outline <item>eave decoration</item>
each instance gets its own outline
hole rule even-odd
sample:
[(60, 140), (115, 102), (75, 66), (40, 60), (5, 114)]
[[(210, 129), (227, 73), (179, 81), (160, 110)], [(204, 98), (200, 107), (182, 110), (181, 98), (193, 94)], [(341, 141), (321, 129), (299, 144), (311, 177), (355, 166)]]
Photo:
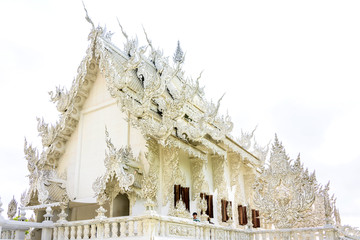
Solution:
[(292, 163), (283, 146), (276, 136), (273, 144), (269, 164), (267, 168), (263, 168), (261, 173), (255, 180), (253, 202), (256, 208), (260, 210), (261, 217), (266, 224), (272, 224), (277, 228), (292, 228), (297, 224), (302, 222), (304, 218), (311, 213), (311, 208), (315, 200), (316, 194), (318, 189), (318, 185), (316, 181), (315, 173), (309, 174), (307, 168), (305, 171), (300, 161), (300, 156)]
[[(104, 174), (96, 179), (92, 186), (98, 201), (101, 209), (106, 200), (110, 200), (110, 216), (112, 216), (112, 203), (115, 198), (119, 193), (128, 195), (134, 192), (134, 187), (136, 170), (135, 170), (130, 166), (131, 162), (136, 162), (130, 147), (123, 147), (119, 149), (115, 148), (109, 136), (107, 129), (105, 130), (107, 149), (105, 158), (104, 163), (106, 170)], [(134, 174), (127, 171), (131, 169), (134, 170)]]
[(27, 143), (25, 138), (24, 151), (25, 157), (28, 163), (29, 176), (30, 187), (23, 199), (22, 203), (24, 206), (36, 204), (45, 204), (50, 203), (57, 202), (61, 199), (63, 195), (67, 195), (66, 188), (66, 177), (64, 174), (60, 175), (57, 172), (53, 167), (45, 163), (44, 159), (39, 155), (38, 150)]

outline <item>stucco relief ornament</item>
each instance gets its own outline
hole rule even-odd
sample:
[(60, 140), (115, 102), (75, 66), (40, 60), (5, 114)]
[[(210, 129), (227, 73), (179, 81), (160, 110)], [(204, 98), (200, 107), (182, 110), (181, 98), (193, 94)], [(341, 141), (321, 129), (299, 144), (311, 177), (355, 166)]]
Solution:
[(315, 173), (309, 175), (308, 171), (303, 169), (299, 156), (296, 161), (292, 164), (282, 145), (275, 135), (275, 140), (272, 148), (269, 166), (263, 169), (262, 173), (256, 178), (253, 186), (254, 192), (253, 203), (260, 211), (265, 223), (273, 224), (277, 228), (291, 228), (299, 222), (302, 222), (305, 217), (310, 214), (312, 205), (314, 202), (318, 187), (316, 183)]
[(198, 197), (200, 198), (199, 203), (199, 207), (201, 211), (200, 220), (204, 222), (207, 221), (208, 221), (209, 216), (206, 214), (207, 208), (208, 208), (206, 199), (204, 197), (202, 198)]
[(49, 91), (50, 98), (51, 102), (56, 103), (56, 107), (58, 111), (62, 113), (65, 112), (72, 106), (73, 102), (74, 92), (70, 92), (64, 87), (61, 88), (59, 85), (55, 90), (55, 94), (53, 91)]
[(169, 215), (172, 216), (183, 218), (186, 218), (191, 219), (191, 215), (189, 211), (186, 208), (185, 204), (182, 199), (180, 196), (180, 200), (176, 203), (176, 207), (175, 208), (172, 204), (169, 210)]
[(329, 226), (331, 226), (333, 223), (334, 203), (335, 199), (334, 198), (334, 194), (330, 199), (329, 192), (330, 187), (329, 189), (330, 182), (328, 182), (325, 186), (321, 193), (322, 198), (323, 196), (324, 201), (325, 219), (325, 224)]
[(112, 190), (115, 194), (115, 197), (119, 193), (128, 193), (133, 191), (132, 186), (135, 180), (135, 175), (126, 172), (127, 167), (126, 165), (129, 161), (134, 159), (132, 152), (130, 148), (124, 148), (116, 149), (110, 139), (107, 129), (105, 129), (106, 141), (107, 147), (106, 156), (104, 162), (106, 168), (106, 172), (102, 176), (97, 178), (93, 184), (93, 189), (97, 197), (105, 194), (109, 197), (112, 193), (107, 192), (107, 183), (112, 181), (116, 181), (116, 184)]
[(248, 150), (250, 149), (252, 144), (252, 140), (254, 136), (254, 132), (256, 131), (257, 127), (257, 125), (251, 133), (247, 132), (243, 132), (245, 131), (241, 130), (241, 137), (238, 139), (236, 140), (239, 142), (240, 146), (241, 146), (245, 149)]
[(336, 206), (336, 199), (334, 202), (334, 214), (335, 222), (336, 226), (341, 226), (341, 218), (339, 210)]
[(17, 206), (18, 204), (13, 195), (13, 199), (9, 202), (8, 207), (8, 209), (7, 214), (9, 219), (13, 219), (16, 214), (17, 210)]
[(229, 224), (233, 223), (233, 215), (232, 206), (231, 202), (228, 202), (227, 207), (227, 215), (229, 218), (227, 222), (227, 223), (231, 223)]
[(265, 146), (260, 146), (254, 138), (254, 144), (252, 153), (261, 161), (261, 165), (264, 165), (266, 160), (266, 158), (268, 154), (270, 142)]
[(44, 162), (40, 158), (37, 149), (36, 149), (27, 143), (25, 138), (24, 146), (24, 150), (25, 158), (28, 162), (28, 169), (30, 174), (28, 175), (30, 184), (29, 190), (25, 199), (27, 205), (30, 201), (31, 198), (37, 191), (38, 195), (38, 199), (41, 204), (44, 204), (48, 200), (49, 194), (44, 184), (46, 183), (49, 176), (46, 172)]
[(62, 198), (62, 200), (60, 204), (60, 207), (61, 211), (58, 215), (59, 217), (59, 221), (58, 219), (57, 223), (65, 223), (67, 222), (66, 218), (68, 215), (65, 211), (66, 207), (68, 206), (69, 200), (68, 196), (66, 195), (65, 194)]

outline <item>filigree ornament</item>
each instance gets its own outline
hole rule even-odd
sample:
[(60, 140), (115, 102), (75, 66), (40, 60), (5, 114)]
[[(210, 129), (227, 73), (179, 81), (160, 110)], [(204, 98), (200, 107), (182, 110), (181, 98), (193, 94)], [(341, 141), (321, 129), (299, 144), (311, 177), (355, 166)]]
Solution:
[(266, 160), (266, 158), (268, 154), (270, 142), (265, 146), (260, 146), (254, 138), (254, 142), (253, 149), (252, 153), (261, 161), (261, 165), (264, 165)]
[[(95, 55), (99, 61), (100, 69), (106, 78), (111, 95), (117, 99), (122, 110), (128, 111), (135, 116), (135, 121), (131, 121), (133, 125), (140, 128), (145, 135), (154, 137), (161, 143), (165, 145), (169, 136), (177, 129), (178, 133), (177, 136), (185, 140), (193, 140), (201, 138), (206, 134), (210, 134), (215, 140), (223, 139), (232, 129), (232, 123), (229, 116), (221, 117), (217, 115), (220, 104), (220, 100), (216, 106), (201, 100), (204, 110), (199, 112), (198, 108), (194, 111), (188, 111), (193, 105), (194, 97), (202, 95), (198, 82), (199, 77), (195, 82), (191, 80), (178, 79), (181, 71), (181, 62), (176, 62), (175, 66), (170, 66), (168, 58), (163, 56), (162, 51), (155, 49), (144, 30), (150, 49), (149, 57), (145, 56), (147, 46), (139, 47), (137, 39), (131, 40), (120, 25), (126, 41), (124, 50), (125, 54), (120, 53), (120, 58), (114, 54), (115, 48), (99, 34), (96, 42)], [(185, 128), (183, 120), (188, 121), (189, 128)], [(154, 114), (155, 108), (158, 115)], [(187, 120), (191, 119), (191, 123)]]
[(56, 171), (53, 167), (48, 165), (44, 159), (44, 156), (39, 156), (37, 149), (33, 147), (27, 143), (25, 138), (24, 149), (25, 158), (28, 162), (28, 169), (30, 174), (28, 175), (29, 179), (30, 187), (23, 201), (24, 206), (28, 205), (32, 197), (36, 194), (39, 202), (43, 204), (51, 202), (49, 193), (47, 189), (51, 182), (55, 182), (59, 184), (61, 188), (65, 189), (64, 182), (65, 182), (64, 177), (59, 176)]
[[(115, 196), (119, 193), (128, 193), (133, 191), (132, 186), (135, 180), (135, 176), (132, 174), (126, 172), (127, 167), (127, 163), (134, 160), (134, 158), (130, 147), (122, 148), (119, 149), (115, 148), (109, 136), (107, 129), (105, 129), (106, 140), (107, 148), (104, 164), (106, 168), (105, 172), (102, 176), (97, 178), (93, 184), (93, 189), (97, 197), (105, 195), (109, 198), (111, 194)], [(107, 189), (108, 183), (110, 183), (112, 188), (111, 190)]]
[(163, 206), (165, 206), (171, 199), (173, 195), (173, 186), (176, 185), (180, 185), (184, 186), (186, 185), (186, 181), (185, 174), (181, 171), (179, 163), (179, 149), (177, 149), (163, 148), (163, 158), (164, 160), (162, 164), (163, 164), (163, 172), (162, 176), (163, 176), (162, 182), (163, 186), (163, 194), (162, 198), (163, 202)]
[(179, 217), (182, 218), (186, 218), (191, 219), (191, 215), (189, 211), (186, 208), (185, 204), (180, 196), (180, 200), (176, 202), (176, 206), (175, 208), (172, 204), (170, 207), (169, 212), (169, 216)]
[(228, 202), (227, 205), (226, 213), (229, 218), (227, 222), (230, 223), (234, 222), (233, 221), (233, 213), (232, 206), (231, 202)]
[(8, 210), (7, 212), (8, 218), (12, 220), (16, 214), (17, 210), (17, 206), (18, 204), (13, 195), (13, 199), (9, 202), (8, 206)]
[(192, 162), (192, 192), (192, 200), (194, 201), (200, 194), (201, 193), (208, 193), (209, 191), (209, 187), (207, 182), (205, 178), (205, 169), (206, 165), (205, 164), (206, 162), (200, 159), (192, 159), (191, 164)]
[(249, 150), (250, 149), (252, 144), (252, 140), (254, 136), (254, 132), (256, 131), (257, 127), (257, 125), (251, 133), (247, 132), (243, 132), (245, 131), (241, 130), (241, 138), (237, 139), (237, 140), (242, 147), (247, 150)]
[(296, 161), (292, 164), (282, 145), (275, 135), (275, 140), (272, 148), (269, 166), (263, 170), (261, 174), (255, 179), (254, 188), (254, 195), (253, 200), (255, 207), (260, 210), (262, 218), (264, 218), (265, 223), (273, 224), (277, 228), (291, 228), (297, 223), (302, 221), (311, 211), (310, 210), (315, 200), (316, 192), (318, 188), (316, 182), (315, 173), (309, 175), (308, 171), (303, 169), (299, 156)]
[(330, 199), (329, 194), (329, 189), (330, 182), (328, 182), (320, 193), (324, 200), (324, 204), (325, 222), (326, 225), (332, 225), (333, 223), (334, 205), (334, 201), (335, 203), (334, 194)]

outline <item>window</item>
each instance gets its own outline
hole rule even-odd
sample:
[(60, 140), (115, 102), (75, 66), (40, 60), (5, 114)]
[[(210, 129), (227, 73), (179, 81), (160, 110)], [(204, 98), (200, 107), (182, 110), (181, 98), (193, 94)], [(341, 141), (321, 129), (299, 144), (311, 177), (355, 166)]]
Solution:
[(227, 222), (229, 220), (229, 216), (227, 214), (227, 208), (228, 204), (232, 205), (233, 204), (229, 201), (222, 199), (221, 202), (221, 206), (222, 220), (223, 222)]
[[(208, 195), (204, 193), (200, 193), (200, 198), (205, 198), (205, 199), (207, 202), (207, 208), (206, 213), (209, 217), (210, 218), (214, 218), (213, 209), (213, 195)], [(202, 215), (202, 212), (201, 213)]]
[(253, 227), (255, 228), (259, 228), (260, 226), (259, 210), (252, 209), (252, 219)]
[(190, 203), (189, 192), (189, 188), (187, 187), (181, 187), (181, 185), (174, 185), (174, 206), (175, 208), (177, 203), (180, 199), (181, 198), (184, 203), (187, 210), (190, 211)]
[(247, 219), (246, 206), (238, 205), (238, 209), (239, 223), (241, 225), (246, 225), (247, 223)]

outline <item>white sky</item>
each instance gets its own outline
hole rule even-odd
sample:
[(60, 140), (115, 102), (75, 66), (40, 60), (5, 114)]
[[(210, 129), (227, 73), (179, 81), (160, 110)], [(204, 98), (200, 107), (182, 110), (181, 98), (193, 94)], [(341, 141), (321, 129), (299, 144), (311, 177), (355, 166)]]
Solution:
[[(311, 171), (315, 169), (320, 183), (331, 181), (331, 190), (337, 196), (343, 224), (360, 225), (360, 125), (360, 97), (359, 92), (360, 66), (360, 2), (347, 0), (259, 1), (109, 1), (85, 0), (89, 15), (95, 23), (105, 24), (114, 33), (113, 42), (121, 48), (124, 41), (116, 22), (118, 17), (129, 36), (138, 35), (141, 44), (145, 45), (142, 29), (143, 24), (154, 45), (164, 49), (165, 55), (172, 56), (178, 39), (186, 55), (185, 73), (194, 77), (205, 70), (200, 84), (205, 85), (206, 97), (216, 100), (226, 91), (221, 110), (224, 114), (228, 110), (235, 124), (233, 135), (238, 136), (241, 128), (250, 132), (258, 123), (256, 138), (265, 145), (276, 133), (293, 159), (301, 151), (302, 161)], [(0, 134), (0, 195), (5, 206), (13, 195), (18, 199), (27, 186), (27, 174), (26, 161), (23, 156), (23, 144), (24, 136), (35, 145), (40, 145), (36, 127), (36, 116), (43, 117), (49, 122), (55, 122), (58, 114), (47, 93), (58, 85), (70, 86), (80, 62), (85, 53), (90, 26), (85, 20), (81, 1), (1, 0), (0, 5), (0, 78), (1, 82), (0, 93), (1, 115)]]

